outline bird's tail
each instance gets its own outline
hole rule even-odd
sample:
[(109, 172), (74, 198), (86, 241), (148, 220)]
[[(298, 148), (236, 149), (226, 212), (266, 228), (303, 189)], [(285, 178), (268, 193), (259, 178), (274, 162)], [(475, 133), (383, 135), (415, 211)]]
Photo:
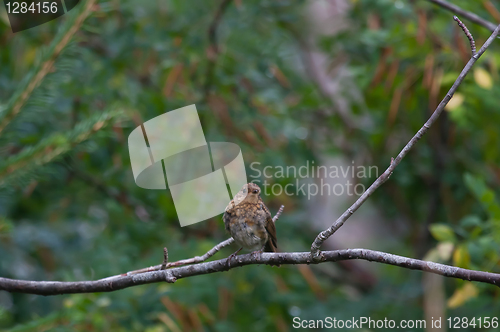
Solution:
[(264, 250), (266, 252), (271, 252), (275, 253), (277, 252), (277, 248), (273, 242), (272, 240), (268, 240), (266, 244)]

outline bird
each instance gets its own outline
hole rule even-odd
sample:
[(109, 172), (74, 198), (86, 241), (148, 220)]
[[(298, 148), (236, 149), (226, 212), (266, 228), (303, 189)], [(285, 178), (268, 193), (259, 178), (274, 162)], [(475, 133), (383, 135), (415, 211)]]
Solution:
[(258, 185), (254, 183), (249, 183), (244, 185), (241, 189), (230, 202), (226, 208), (223, 217), (224, 224), (226, 229), (241, 248), (228, 257), (228, 265), (230, 264), (230, 260), (243, 249), (252, 251), (252, 254), (259, 254), (264, 251), (269, 252), (277, 252), (277, 240), (276, 229), (270, 211), (263, 202), (260, 195), (261, 191)]

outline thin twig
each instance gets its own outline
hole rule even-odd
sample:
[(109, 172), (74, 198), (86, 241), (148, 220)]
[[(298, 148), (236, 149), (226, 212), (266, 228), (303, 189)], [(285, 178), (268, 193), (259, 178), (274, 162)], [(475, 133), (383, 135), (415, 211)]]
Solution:
[(473, 57), (476, 53), (476, 47), (474, 39), (472, 35), (468, 29), (462, 21), (456, 16), (454, 16), (454, 19), (465, 34), (469, 41)]
[(17, 280), (5, 278), (0, 278), (0, 290), (41, 295), (54, 295), (80, 293), (109, 292), (140, 285), (162, 282), (172, 283), (179, 279), (200, 275), (226, 271), (241, 266), (256, 264), (276, 265), (295, 264), (316, 264), (326, 262), (335, 262), (347, 260), (358, 259), (397, 266), (414, 270), (418, 270), (459, 279), (482, 282), (500, 286), (500, 274), (465, 269), (432, 262), (424, 261), (372, 250), (362, 249), (345, 249), (343, 250), (327, 251), (323, 252), (319, 261), (313, 259), (310, 252), (274, 253), (262, 253), (258, 258), (251, 254), (240, 255), (232, 259), (230, 267), (227, 263), (227, 258), (193, 265), (178, 267), (161, 271), (153, 271), (135, 275), (118, 276), (92, 281), (68, 282), (33, 281)]
[(455, 5), (442, 0), (429, 0), (429, 1), (438, 5), (462, 17), (467, 19), (472, 22), (480, 25), (492, 31), (496, 29), (497, 25), (484, 19), (473, 13), (467, 11)]
[[(163, 268), (163, 264), (158, 265), (127, 272), (119, 276), (127, 276), (138, 274), (166, 269), (173, 267), (184, 266), (184, 265), (200, 263), (205, 261), (209, 258), (213, 256), (223, 248), (228, 246), (234, 243), (234, 239), (232, 237), (216, 245), (202, 256), (197, 256), (187, 259), (181, 260), (174, 262), (167, 263), (165, 268)], [(284, 205), (281, 205), (281, 207), (273, 218), (273, 222), (276, 222), (281, 215), (284, 209)]]
[(345, 222), (368, 198), (377, 189), (388, 179), (396, 167), (406, 155), (423, 136), (437, 119), (440, 115), (446, 106), (477, 60), (493, 42), (500, 32), (500, 24), (477, 53), (472, 56), (444, 98), (428, 120), (412, 138), (408, 143), (401, 151), (395, 159), (391, 160), (391, 164), (386, 170), (356, 201), (353, 205), (349, 208), (327, 229), (318, 234), (311, 246), (311, 253), (315, 259), (320, 259), (321, 253), (320, 248), (324, 241), (337, 231)]
[(280, 208), (276, 214), (273, 218), (273, 222), (276, 222), (278, 220), (282, 213), (284, 209), (284, 205), (281, 205)]
[[(220, 243), (215, 246), (202, 256), (197, 256), (187, 259), (185, 259), (173, 262), (168, 262), (166, 265), (166, 269), (173, 267), (184, 266), (184, 265), (200, 263), (205, 261), (209, 258), (214, 255), (223, 248), (228, 246), (235, 242), (232, 237)], [(149, 272), (162, 270), (162, 264), (149, 267), (131, 271), (122, 274), (119, 276), (129, 276)], [(112, 278), (117, 276), (113, 276)]]
[(164, 249), (164, 259), (162, 264), (160, 270), (165, 270), (167, 268), (168, 258), (168, 250), (165, 246)]

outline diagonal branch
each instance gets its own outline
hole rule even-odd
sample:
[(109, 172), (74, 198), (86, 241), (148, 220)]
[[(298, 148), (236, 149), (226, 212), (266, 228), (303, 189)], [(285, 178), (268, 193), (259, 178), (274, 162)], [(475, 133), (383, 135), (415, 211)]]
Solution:
[(443, 8), (448, 10), (458, 15), (467, 19), (472, 22), (482, 26), (492, 31), (496, 30), (497, 25), (493, 23), (486, 20), (473, 13), (467, 11), (453, 4), (447, 2), (443, 0), (429, 0), (429, 1), (438, 5)]
[(383, 183), (387, 181), (396, 167), (407, 154), (423, 136), (437, 119), (444, 109), (477, 60), (486, 50), (500, 33), (500, 25), (499, 25), (477, 53), (472, 56), (444, 98), (428, 120), (412, 138), (395, 159), (392, 159), (390, 165), (386, 170), (356, 201), (353, 205), (349, 208), (327, 229), (318, 234), (311, 247), (311, 253), (315, 259), (320, 259), (321, 253), (320, 248), (324, 241), (339, 229), (345, 222)]
[(345, 250), (326, 251), (322, 253), (320, 260), (313, 260), (311, 252), (273, 253), (263, 253), (257, 258), (251, 254), (241, 255), (232, 260), (229, 268), (227, 264), (227, 258), (219, 260), (164, 270), (147, 272), (141, 274), (116, 276), (93, 281), (67, 282), (35, 281), (16, 280), (5, 278), (0, 278), (0, 290), (41, 295), (54, 295), (80, 293), (109, 292), (140, 285), (162, 282), (172, 283), (179, 279), (200, 275), (226, 271), (237, 267), (256, 264), (276, 265), (301, 264), (317, 264), (325, 262), (335, 262), (347, 260), (358, 259), (428, 272), (449, 277), (492, 284), (498, 286), (500, 285), (500, 274), (463, 269), (442, 264), (414, 259), (382, 252), (364, 249), (343, 249)]
[[(167, 253), (163, 263), (159, 265), (132, 271), (122, 274), (122, 276), (127, 275), (132, 275), (137, 274), (154, 271), (158, 271), (172, 267), (184, 266), (184, 265), (200, 263), (205, 261), (214, 255), (223, 248), (228, 246), (234, 243), (234, 239), (231, 237), (215, 246), (202, 256), (197, 256), (187, 259), (181, 260), (174, 262), (168, 262), (168, 253)], [(276, 222), (282, 214), (284, 207), (282, 204), (281, 207), (273, 218), (273, 222)]]
[[(234, 243), (234, 239), (232, 237), (220, 243), (215, 246), (202, 256), (197, 256), (190, 258), (181, 260), (174, 262), (165, 262), (161, 264), (149, 267), (127, 272), (120, 275), (121, 276), (128, 276), (140, 274), (148, 272), (164, 270), (169, 268), (182, 266), (190, 264), (194, 264), (203, 262), (214, 255), (223, 248), (228, 246)], [(118, 276), (113, 276), (113, 278)]]

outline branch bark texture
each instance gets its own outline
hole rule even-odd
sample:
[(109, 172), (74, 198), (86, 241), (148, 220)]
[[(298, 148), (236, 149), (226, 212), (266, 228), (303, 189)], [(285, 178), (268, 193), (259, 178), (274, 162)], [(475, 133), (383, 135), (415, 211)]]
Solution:
[(41, 295), (51, 295), (98, 292), (110, 292), (134, 286), (162, 282), (174, 283), (178, 279), (219, 272), (223, 272), (238, 267), (257, 264), (273, 265), (308, 264), (316, 264), (326, 262), (335, 262), (347, 260), (358, 259), (392, 265), (410, 269), (423, 271), (454, 278), (466, 280), (483, 282), (495, 285), (500, 285), (500, 274), (469, 270), (437, 263), (424, 261), (372, 250), (362, 249), (346, 249), (344, 250), (326, 251), (322, 253), (320, 260), (313, 260), (311, 252), (277, 253), (262, 253), (260, 257), (250, 254), (236, 256), (231, 261), (230, 267), (228, 267), (227, 258), (214, 261), (156, 271), (147, 272), (133, 275), (116, 276), (94, 281), (64, 282), (38, 281), (28, 281), (0, 278), (0, 290)]

